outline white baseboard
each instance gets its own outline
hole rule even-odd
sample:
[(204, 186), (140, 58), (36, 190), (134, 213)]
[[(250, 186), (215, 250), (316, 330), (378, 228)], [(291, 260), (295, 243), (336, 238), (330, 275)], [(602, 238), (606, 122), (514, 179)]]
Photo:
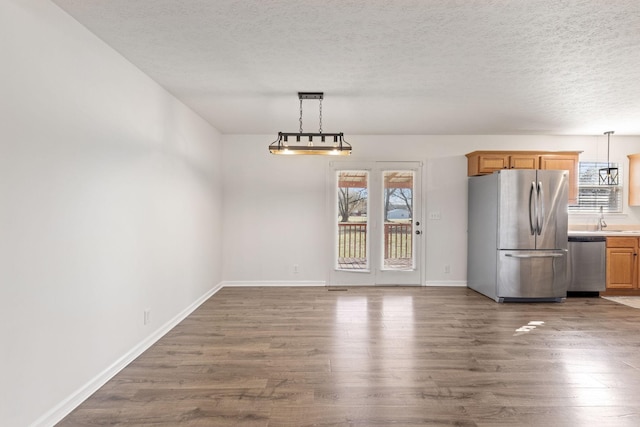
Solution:
[(429, 281), (425, 282), (425, 287), (465, 287), (467, 286), (467, 282), (465, 281)]
[(326, 281), (225, 281), (221, 283), (223, 287), (305, 287), (322, 286), (326, 286)]
[(177, 325), (223, 287), (222, 283), (219, 283), (173, 318), (167, 322), (137, 345), (128, 352), (66, 399), (32, 423), (30, 427), (43, 426), (53, 426), (60, 421), (107, 382)]

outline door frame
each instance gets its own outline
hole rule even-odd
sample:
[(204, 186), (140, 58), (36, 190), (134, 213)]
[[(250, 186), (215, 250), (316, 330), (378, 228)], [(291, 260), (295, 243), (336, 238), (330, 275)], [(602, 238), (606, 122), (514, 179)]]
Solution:
[[(334, 286), (389, 286), (393, 285), (406, 286), (424, 286), (425, 266), (425, 233), (426, 225), (424, 221), (424, 180), (423, 161), (345, 161), (332, 161), (328, 163), (326, 179), (327, 235), (327, 286)], [(413, 235), (415, 242), (413, 246), (415, 267), (412, 271), (385, 270), (380, 267), (382, 244), (382, 239), (374, 245), (374, 241), (378, 241), (377, 237), (382, 237), (381, 231), (383, 224), (381, 205), (382, 197), (382, 172), (396, 170), (414, 170), (414, 207), (412, 220), (414, 225), (419, 222), (418, 228), (421, 232), (420, 236)], [(369, 191), (369, 207), (368, 214), (373, 209), (379, 213), (369, 217), (370, 230), (367, 253), (369, 260), (369, 270), (341, 270), (336, 268), (337, 246), (336, 242), (337, 230), (336, 214), (337, 210), (337, 196), (336, 192), (337, 182), (337, 171), (360, 170), (369, 171), (369, 188), (374, 191)]]

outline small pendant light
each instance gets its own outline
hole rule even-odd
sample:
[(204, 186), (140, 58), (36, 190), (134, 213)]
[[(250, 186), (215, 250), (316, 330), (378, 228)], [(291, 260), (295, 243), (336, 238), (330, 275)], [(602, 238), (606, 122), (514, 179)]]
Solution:
[(599, 185), (618, 185), (618, 167), (611, 167), (610, 158), (609, 159), (610, 149), (610, 135), (614, 133), (614, 131), (608, 131), (603, 133), (607, 136), (607, 168), (599, 168)]

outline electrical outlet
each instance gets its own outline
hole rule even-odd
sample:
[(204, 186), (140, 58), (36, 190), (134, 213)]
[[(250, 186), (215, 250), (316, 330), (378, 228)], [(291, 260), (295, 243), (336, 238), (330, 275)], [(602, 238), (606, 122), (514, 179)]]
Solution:
[(151, 309), (149, 308), (144, 310), (144, 325), (146, 325), (150, 323), (151, 319)]
[(444, 272), (445, 274), (449, 274), (451, 272), (450, 267), (450, 265), (449, 264), (445, 264), (444, 267)]
[(292, 268), (294, 274), (296, 274), (300, 273), (300, 269), (299, 264), (294, 264)]

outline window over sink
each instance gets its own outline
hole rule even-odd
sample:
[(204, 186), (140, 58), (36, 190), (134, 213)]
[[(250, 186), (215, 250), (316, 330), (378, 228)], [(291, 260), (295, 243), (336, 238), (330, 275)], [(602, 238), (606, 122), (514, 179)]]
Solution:
[[(601, 206), (604, 213), (622, 213), (622, 181), (622, 170), (620, 165), (616, 163), (596, 162), (579, 162), (578, 181), (578, 204), (569, 206), (568, 213), (599, 213)], [(599, 173), (599, 169), (608, 167), (618, 167), (618, 185), (606, 185), (600, 184)]]

